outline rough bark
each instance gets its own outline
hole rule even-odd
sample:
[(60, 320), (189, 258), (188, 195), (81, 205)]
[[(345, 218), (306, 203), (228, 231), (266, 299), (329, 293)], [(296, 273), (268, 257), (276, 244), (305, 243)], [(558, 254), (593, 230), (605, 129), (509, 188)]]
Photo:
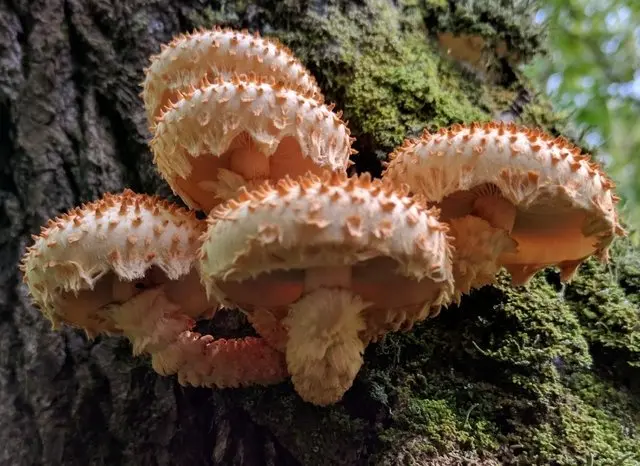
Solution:
[[(447, 59), (436, 46), (439, 30), (478, 35), (492, 45), (503, 41), (519, 61), (540, 52), (540, 34), (531, 27), (526, 12), (504, 6), (509, 2), (291, 0), (247, 2), (167, 0), (5, 0), (0, 6), (0, 336), (0, 465), (310, 464), (610, 464), (639, 455), (640, 273), (638, 253), (625, 244), (616, 249), (611, 269), (590, 261), (573, 284), (562, 290), (551, 270), (524, 290), (512, 290), (504, 283), (479, 291), (409, 334), (391, 336), (366, 351), (366, 366), (341, 404), (323, 410), (300, 402), (288, 383), (265, 389), (221, 390), (187, 389), (154, 374), (146, 360), (131, 358), (129, 346), (123, 340), (99, 338), (91, 343), (81, 333), (67, 329), (55, 332), (30, 304), (16, 265), (31, 237), (47, 219), (71, 207), (125, 187), (172, 197), (152, 166), (139, 86), (150, 55), (177, 33), (212, 24), (246, 27), (276, 36), (289, 45), (312, 70), (329, 98), (344, 110), (358, 140), (357, 168), (379, 174), (380, 158), (409, 134), (455, 122), (500, 117), (543, 126), (554, 133), (562, 129), (542, 101), (521, 90), (528, 85), (515, 70), (513, 60), (488, 53), (489, 66), (481, 69)], [(207, 330), (222, 335), (249, 333), (246, 323), (230, 312), (207, 324)]]

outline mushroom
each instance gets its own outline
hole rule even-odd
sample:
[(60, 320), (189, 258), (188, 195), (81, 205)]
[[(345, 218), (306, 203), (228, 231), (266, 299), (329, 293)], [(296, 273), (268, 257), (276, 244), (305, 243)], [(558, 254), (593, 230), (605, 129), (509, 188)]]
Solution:
[[(497, 256), (498, 264), (509, 270), (514, 285), (525, 284), (539, 269), (549, 266), (559, 265), (562, 281), (570, 280), (581, 262), (593, 254), (606, 261), (608, 248), (615, 236), (625, 235), (614, 207), (618, 199), (612, 191), (613, 184), (591, 159), (561, 137), (554, 138), (538, 129), (530, 129), (509, 124), (492, 122), (484, 124), (473, 123), (469, 126), (455, 125), (433, 134), (425, 131), (421, 138), (407, 141), (393, 153), (382, 177), (396, 183), (407, 183), (413, 193), (419, 193), (441, 209), (441, 220), (448, 222), (474, 222), (493, 238), (494, 254), (500, 247), (496, 239), (505, 246)], [(514, 243), (500, 237), (499, 231), (504, 232)], [(456, 249), (465, 244), (457, 238)], [(468, 225), (460, 230), (472, 231)], [(481, 218), (483, 223), (469, 218)]]
[[(25, 282), (35, 303), (55, 327), (61, 322), (84, 329), (91, 339), (99, 334), (125, 334), (132, 339), (135, 354), (166, 341), (191, 326), (194, 318), (209, 315), (217, 308), (217, 304), (209, 301), (201, 285), (194, 261), (199, 244), (198, 239), (206, 225), (193, 214), (158, 197), (138, 194), (126, 189), (122, 194), (107, 194), (98, 200), (74, 209), (48, 222), (24, 256), (21, 267)], [(134, 299), (137, 306), (123, 306)]]
[(286, 175), (299, 176), (309, 171), (318, 173), (324, 169), (346, 171), (350, 154), (354, 153), (349, 129), (341, 119), (341, 114), (332, 112), (333, 107), (319, 103), (312, 96), (277, 84), (273, 81), (253, 76), (239, 76), (228, 82), (218, 78), (211, 82), (205, 81), (203, 86), (186, 95), (160, 116), (151, 145), (159, 171), (176, 193), (191, 207), (209, 212), (219, 202), (235, 196), (240, 186), (255, 186), (266, 180), (278, 180)]
[[(425, 210), (418, 197), (410, 198), (400, 189), (394, 189), (388, 182), (372, 181), (368, 174), (350, 178), (341, 173), (324, 172), (321, 177), (309, 173), (294, 180), (287, 176), (273, 185), (268, 181), (251, 191), (241, 187), (239, 196), (215, 208), (207, 220), (209, 226), (202, 239), (199, 265), (201, 278), (210, 296), (227, 306), (237, 306), (250, 315), (270, 310), (275, 324), (280, 318), (288, 331), (285, 347), (288, 369), (297, 392), (307, 401), (320, 405), (337, 402), (351, 385), (362, 364), (362, 354), (368, 342), (390, 331), (410, 328), (414, 322), (422, 320), (449, 302), (453, 289), (451, 266), (451, 253), (446, 226), (437, 220), (435, 211)], [(253, 320), (268, 322), (262, 315)]]
[(209, 384), (219, 386), (237, 386), (241, 384), (264, 384), (278, 382), (286, 376), (285, 356), (270, 348), (259, 337), (240, 340), (218, 340), (192, 332), (196, 319), (211, 317), (219, 305), (207, 298), (194, 265), (200, 237), (206, 224), (196, 218), (194, 214), (157, 197), (138, 194), (127, 190), (117, 195), (107, 194), (99, 200), (72, 210), (49, 222), (25, 254), (21, 267), (26, 283), (35, 303), (56, 327), (60, 322), (84, 329), (91, 339), (98, 334), (127, 336), (132, 342), (134, 355), (146, 352), (151, 355), (153, 368), (162, 375), (177, 373), (180, 380), (207, 380)]
[(306, 94), (311, 94), (320, 103), (323, 99), (322, 93), (314, 78), (288, 48), (275, 39), (262, 38), (257, 34), (250, 34), (247, 30), (239, 31), (217, 27), (212, 30), (202, 30), (176, 37), (167, 45), (163, 45), (160, 53), (151, 57), (151, 64), (145, 71), (142, 94), (148, 119), (152, 127), (161, 110), (184, 93), (199, 85), (206, 76), (210, 80), (220, 77), (225, 80), (229, 80), (236, 74), (254, 73), (259, 76), (273, 77), (277, 82)]

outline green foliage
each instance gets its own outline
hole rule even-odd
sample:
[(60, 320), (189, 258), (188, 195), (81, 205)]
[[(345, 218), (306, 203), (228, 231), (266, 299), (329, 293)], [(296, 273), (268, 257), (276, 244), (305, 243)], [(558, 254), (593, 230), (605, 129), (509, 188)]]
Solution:
[(538, 18), (543, 19), (548, 30), (548, 54), (539, 57), (525, 70), (541, 88), (549, 93), (558, 111), (566, 113), (570, 118), (571, 125), (566, 131), (581, 140), (607, 163), (607, 170), (615, 179), (624, 202), (624, 216), (628, 223), (637, 227), (640, 223), (640, 166), (637, 155), (640, 151), (640, 59), (640, 2), (629, 0), (540, 0), (542, 8)]

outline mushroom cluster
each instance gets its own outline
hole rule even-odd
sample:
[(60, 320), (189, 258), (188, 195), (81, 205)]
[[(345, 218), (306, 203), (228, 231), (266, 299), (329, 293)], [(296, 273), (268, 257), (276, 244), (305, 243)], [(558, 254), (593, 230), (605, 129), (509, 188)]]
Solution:
[[(540, 131), (499, 123), (456, 125), (406, 142), (391, 154), (381, 180), (367, 174), (347, 176), (354, 139), (339, 112), (326, 102), (315, 79), (289, 50), (276, 41), (245, 32), (218, 28), (180, 36), (164, 47), (145, 71), (142, 96), (152, 136), (150, 145), (158, 171), (189, 209), (127, 190), (78, 207), (48, 222), (28, 249), (20, 266), (33, 301), (53, 324), (63, 323), (84, 329), (88, 336), (121, 334), (131, 340), (134, 354), (147, 353), (159, 375), (175, 374), (183, 385), (218, 387), (278, 383), (289, 377), (303, 400), (322, 406), (337, 402), (351, 386), (362, 364), (365, 347), (391, 331), (406, 331), (474, 289), (492, 283), (503, 266), (520, 285), (543, 267), (559, 266), (562, 280), (570, 280), (580, 263), (593, 254), (605, 261), (613, 237), (625, 234), (618, 221), (612, 183), (590, 159), (562, 138), (553, 138)], [(197, 320), (211, 318), (223, 306), (243, 312), (259, 336), (222, 340), (193, 331)], [(197, 220), (196, 210), (203, 211), (207, 220)]]

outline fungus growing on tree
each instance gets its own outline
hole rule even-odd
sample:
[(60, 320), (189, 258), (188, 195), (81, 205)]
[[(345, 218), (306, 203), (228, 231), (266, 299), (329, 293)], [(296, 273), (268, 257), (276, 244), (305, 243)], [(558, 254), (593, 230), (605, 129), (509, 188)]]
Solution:
[[(157, 197), (137, 194), (127, 190), (117, 195), (107, 194), (97, 201), (86, 204), (50, 221), (25, 254), (21, 268), (27, 285), (35, 303), (55, 326), (60, 322), (84, 329), (91, 338), (100, 333), (126, 336), (132, 341), (134, 354), (146, 352), (151, 355), (153, 368), (161, 374), (177, 373), (180, 380), (205, 380), (209, 385), (226, 386), (254, 383), (272, 383), (282, 380), (286, 375), (284, 357), (265, 345), (263, 339), (221, 340), (191, 332), (196, 319), (211, 317), (219, 305), (207, 298), (194, 265), (201, 236), (207, 224), (195, 218), (195, 214)], [(262, 365), (254, 367), (256, 361), (261, 361)]]
[[(89, 337), (93, 337), (100, 333), (113, 334), (127, 333), (134, 343), (134, 348), (147, 346), (150, 333), (160, 337), (165, 330), (159, 327), (173, 314), (173, 308), (180, 308), (180, 313), (190, 319), (177, 319), (184, 328), (188, 328), (188, 320), (212, 312), (218, 305), (208, 301), (201, 285), (194, 262), (199, 244), (198, 239), (206, 225), (191, 213), (155, 196), (140, 195), (126, 189), (122, 194), (107, 194), (98, 200), (73, 209), (55, 219), (50, 220), (23, 257), (22, 268), (25, 282), (35, 303), (56, 328), (59, 322), (85, 329)], [(121, 307), (130, 300), (135, 300), (136, 306), (123, 313)]]
[(234, 197), (241, 186), (255, 186), (266, 180), (278, 180), (286, 175), (299, 176), (309, 171), (318, 173), (324, 169), (345, 171), (352, 153), (350, 131), (339, 115), (333, 112), (332, 107), (319, 103), (313, 97), (262, 78), (241, 76), (229, 81), (216, 79), (186, 95), (160, 116), (151, 145), (159, 171), (173, 189), (190, 207), (208, 211), (221, 201)]
[(261, 38), (259, 34), (252, 34), (247, 31), (238, 31), (217, 27), (212, 30), (202, 30), (188, 34), (182, 34), (173, 39), (168, 45), (163, 45), (160, 53), (151, 57), (151, 64), (145, 71), (142, 94), (148, 119), (152, 127), (155, 126), (155, 119), (168, 104), (179, 99), (181, 93), (186, 93), (199, 86), (204, 78), (212, 80), (218, 77), (228, 81), (236, 74), (246, 74), (253, 73), (258, 76), (269, 77), (288, 88), (296, 89), (303, 94), (311, 94), (320, 103), (323, 99), (322, 93), (314, 78), (288, 48), (275, 39)]
[(351, 385), (362, 363), (362, 354), (367, 343), (389, 331), (407, 329), (448, 303), (452, 294), (451, 255), (446, 226), (438, 221), (433, 211), (427, 211), (417, 198), (409, 198), (399, 189), (368, 176), (348, 178), (343, 174), (325, 172), (321, 178), (311, 173), (294, 180), (286, 177), (273, 185), (267, 182), (251, 191), (243, 189), (238, 197), (215, 208), (210, 214), (201, 249), (200, 272), (208, 293), (225, 305), (238, 306), (250, 315), (257, 309), (268, 309), (277, 314), (288, 310), (284, 323), (288, 331), (286, 346), (287, 365), (297, 392), (306, 400), (321, 406), (338, 401)]
[[(498, 263), (510, 272), (514, 284), (525, 284), (540, 268), (559, 265), (562, 280), (570, 280), (581, 262), (593, 254), (606, 260), (608, 247), (615, 236), (625, 234), (619, 223), (615, 207), (618, 198), (612, 193), (613, 184), (590, 158), (562, 138), (554, 138), (537, 129), (529, 129), (501, 123), (473, 124), (469, 126), (454, 125), (435, 134), (424, 133), (421, 138), (407, 141), (391, 155), (383, 177), (397, 183), (406, 183), (414, 193), (419, 193), (441, 209), (441, 220), (446, 222), (471, 216), (482, 218), (484, 230), (498, 229), (517, 242), (515, 249), (502, 239), (508, 249), (499, 254)], [(492, 232), (497, 239), (499, 234)]]
[[(84, 329), (90, 337), (100, 333), (125, 335), (132, 341), (134, 353), (149, 352), (154, 370), (163, 375), (176, 374), (182, 385), (218, 387), (277, 383), (290, 374), (296, 390), (308, 402), (324, 406), (340, 400), (360, 370), (366, 345), (391, 331), (407, 330), (474, 288), (492, 282), (500, 267), (506, 267), (516, 284), (525, 283), (539, 268), (559, 264), (563, 281), (570, 278), (582, 260), (594, 254), (605, 260), (613, 236), (625, 234), (618, 221), (612, 184), (594, 163), (562, 138), (554, 139), (540, 131), (493, 123), (451, 127), (407, 142), (392, 154), (382, 180), (372, 180), (368, 174), (348, 179), (345, 173), (352, 153), (350, 131), (333, 107), (325, 104), (314, 79), (285, 47), (252, 34), (218, 29), (179, 36), (151, 60), (142, 94), (154, 134), (151, 146), (159, 172), (190, 207), (209, 212), (208, 222), (201, 222), (190, 212), (160, 199), (127, 191), (81, 206), (49, 222), (26, 253), (21, 267), (32, 298), (54, 325), (61, 322)], [(220, 304), (241, 308), (261, 338), (219, 339), (193, 331), (197, 319), (211, 317)]]

